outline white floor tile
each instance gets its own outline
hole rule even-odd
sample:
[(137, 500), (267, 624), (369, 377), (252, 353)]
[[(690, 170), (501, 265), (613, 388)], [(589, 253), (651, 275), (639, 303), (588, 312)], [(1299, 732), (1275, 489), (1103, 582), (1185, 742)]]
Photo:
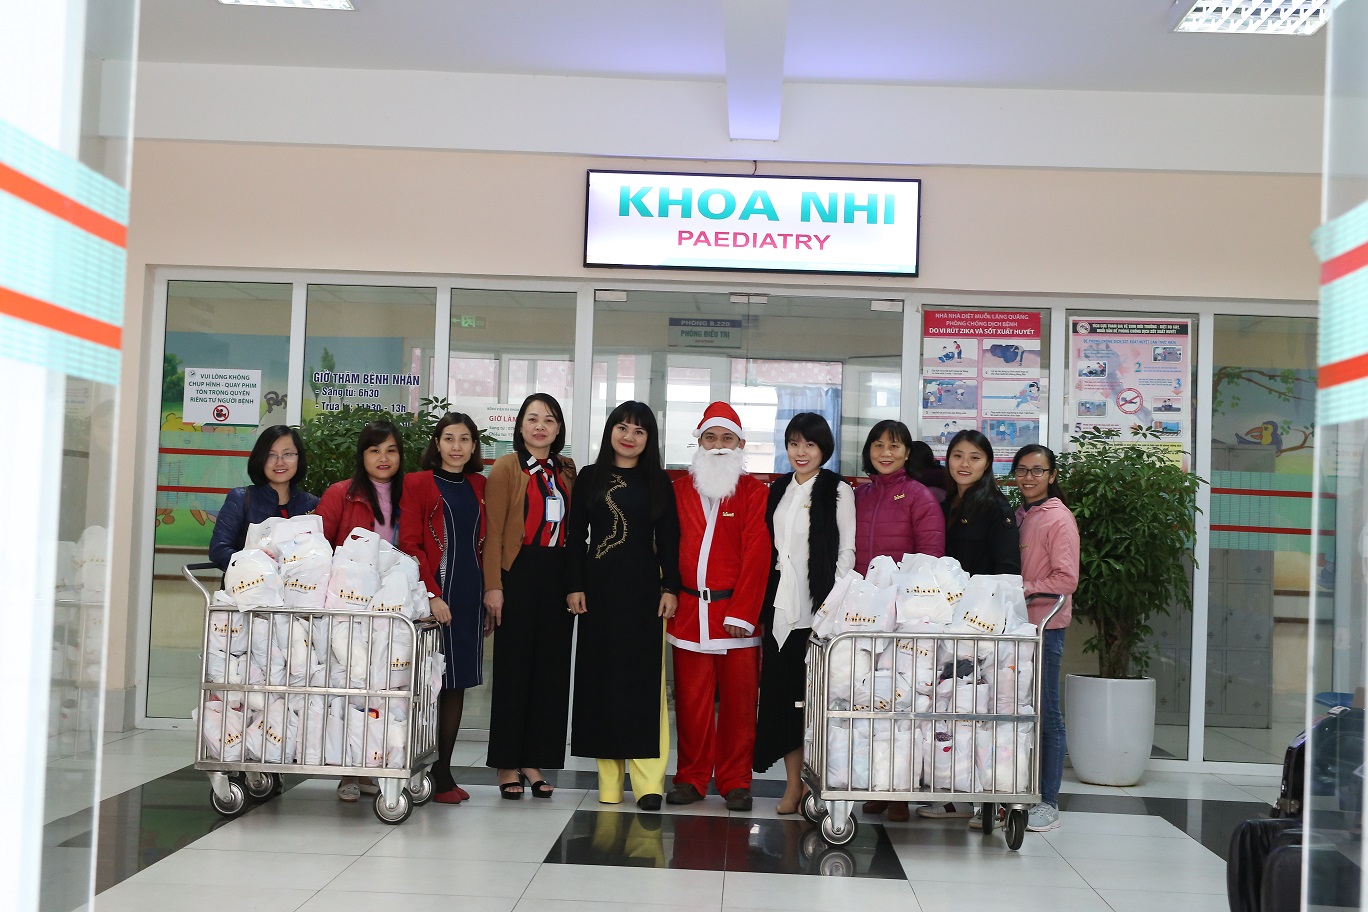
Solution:
[(1148, 771), (1140, 783), (1125, 788), (1124, 792), (1128, 795), (1139, 797), (1184, 798), (1229, 801), (1248, 801), (1250, 796), (1237, 787), (1225, 782), (1213, 775)]
[(325, 888), (324, 893), (342, 892), (439, 894), (449, 896), (520, 897), (538, 868), (536, 864), (525, 863), (450, 859), (438, 864), (429, 858), (410, 858), (367, 856), (357, 860)]
[(400, 857), (541, 863), (557, 842), (564, 825), (558, 821), (553, 828), (545, 828), (543, 832), (510, 831), (465, 825), (471, 818), (451, 814), (446, 819), (456, 822), (454, 826), (415, 828), (407, 824), (393, 828), (367, 852), (368, 857)]
[(587, 793), (584, 789), (557, 788), (550, 798), (535, 798), (531, 796), (530, 791), (525, 793), (523, 798), (516, 800), (504, 799), (496, 785), (465, 785), (466, 789), (471, 796), (470, 800), (462, 803), (461, 807), (498, 807), (508, 812), (537, 812), (573, 809), (580, 805)]
[(1114, 912), (1154, 912), (1157, 908), (1167, 912), (1229, 912), (1229, 902), (1224, 894), (1196, 893), (1169, 893), (1138, 891), (1103, 890), (1098, 891)]
[(912, 881), (911, 886), (923, 910), (980, 909), (1009, 909), (1013, 912), (1111, 912), (1110, 907), (1097, 892), (1089, 888), (1052, 888), (1045, 890), (1017, 890), (999, 885), (929, 881)]
[(381, 909), (399, 912), (467, 912), (511, 912), (517, 900), (512, 897), (463, 896), (457, 906), (450, 895), (438, 894), (386, 893), (325, 891), (316, 894), (299, 908), (298, 912), (376, 912)]
[(846, 912), (853, 909), (897, 909), (901, 912), (917, 912), (924, 908), (931, 912), (930, 908), (919, 906), (909, 884), (901, 880), (832, 878), (775, 874), (727, 872), (721, 904), (724, 910), (796, 910), (800, 912)]
[(1251, 799), (1260, 803), (1270, 805), (1276, 803), (1280, 796), (1281, 792), (1280, 786), (1260, 786), (1256, 785), (1252, 786), (1247, 785), (1245, 786), (1239, 786), (1242, 790), (1250, 795)]
[(651, 912), (720, 912), (717, 904), (700, 903), (684, 905), (648, 903), (644, 900), (636, 902), (622, 903), (568, 899), (556, 899), (522, 898), (515, 907), (514, 912), (640, 912), (644, 907)]
[(239, 887), (247, 882), (255, 888), (321, 889), (356, 860), (356, 856), (271, 852), (249, 852), (186, 848), (171, 855), (129, 879), (145, 882), (191, 884), (216, 887)]
[(1137, 863), (1173, 861), (1203, 861), (1218, 857), (1194, 839), (1173, 839), (1161, 837), (1073, 832), (1062, 828), (1040, 834), (1062, 857), (1071, 861), (1081, 859), (1106, 859), (1131, 860)]
[(313, 854), (360, 856), (395, 830), (374, 817), (370, 803), (345, 809), (346, 820), (328, 806), (320, 805), (315, 813), (310, 805), (298, 804), (288, 808), (273, 801), (195, 841), (193, 848), (235, 851), (294, 852)]
[(655, 905), (669, 905), (685, 897), (692, 903), (705, 904), (715, 908), (721, 905), (723, 873), (714, 871), (680, 870), (550, 864), (542, 866), (526, 889), (525, 899), (553, 900), (571, 897), (589, 903), (633, 903), (642, 908), (654, 909)]
[[(905, 848), (911, 854), (927, 853), (966, 854), (995, 856), (1012, 854), (999, 830), (985, 838), (981, 831), (968, 830), (967, 826), (955, 827), (947, 823), (920, 821), (920, 825), (901, 827), (886, 825), (884, 829), (895, 849)], [(1051, 843), (1034, 833), (1027, 833), (1017, 854), (1031, 856), (1060, 857)]]
[(134, 878), (121, 883), (96, 896), (94, 906), (95, 912), (146, 912), (150, 909), (160, 912), (243, 912), (250, 909), (254, 912), (296, 912), (314, 895), (314, 890), (285, 888), (267, 889), (248, 887), (238, 890), (225, 890), (222, 886), (201, 884), (156, 883)]
[(1064, 858), (1041, 855), (1023, 855), (1005, 850), (1001, 855), (978, 854), (972, 853), (925, 852), (908, 846), (894, 846), (909, 881), (965, 882), (1010, 887), (1084, 888), (1089, 885)]
[(1139, 814), (1118, 814), (1075, 812), (1063, 811), (1061, 815), (1062, 826), (1059, 830), (1050, 832), (1094, 834), (1107, 834), (1161, 837), (1191, 839), (1186, 833), (1163, 818)]
[(1225, 863), (1209, 852), (1208, 858), (1201, 861), (1180, 861), (1144, 862), (1122, 859), (1073, 859), (1069, 862), (1094, 890), (1152, 890), (1156, 884), (1162, 884), (1169, 890), (1180, 893), (1215, 893), (1224, 896), (1226, 892), (1226, 878)]

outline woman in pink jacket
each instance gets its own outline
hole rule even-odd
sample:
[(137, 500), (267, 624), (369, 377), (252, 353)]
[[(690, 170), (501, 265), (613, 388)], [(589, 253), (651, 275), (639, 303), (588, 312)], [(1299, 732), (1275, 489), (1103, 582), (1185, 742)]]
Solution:
[[(1066, 596), (1063, 606), (1046, 627), (1043, 643), (1041, 718), (1041, 802), (1029, 811), (1028, 829), (1035, 831), (1051, 830), (1061, 825), (1057, 805), (1066, 748), (1066, 737), (1060, 702), (1060, 678), (1065, 632), (1072, 616), (1072, 593), (1077, 589), (1080, 559), (1080, 540), (1077, 524), (1058, 487), (1055, 453), (1035, 443), (1016, 452), (1011, 468), (1021, 494), (1022, 506), (1017, 510), (1023, 582), (1027, 593), (1048, 593)], [(1031, 623), (1040, 624), (1053, 603), (1052, 599), (1035, 599), (1027, 606)]]
[[(908, 462), (912, 441), (909, 429), (901, 421), (883, 420), (871, 429), (862, 452), (862, 466), (871, 483), (861, 485), (854, 490), (856, 514), (856, 570), (864, 574), (875, 557), (886, 555), (899, 561), (905, 553), (922, 553), (941, 558), (945, 551), (945, 524), (941, 507), (927, 487), (915, 480)], [(862, 805), (862, 812), (874, 816), (888, 809), (888, 820), (897, 822), (909, 820), (907, 802), (869, 801)]]

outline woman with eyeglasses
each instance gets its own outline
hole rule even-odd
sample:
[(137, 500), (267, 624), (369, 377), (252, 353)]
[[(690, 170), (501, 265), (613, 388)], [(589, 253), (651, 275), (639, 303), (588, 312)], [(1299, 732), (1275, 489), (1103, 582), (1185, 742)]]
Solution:
[(210, 560), (221, 570), (226, 570), (233, 554), (244, 548), (248, 526), (274, 516), (288, 518), (312, 512), (320, 500), (300, 487), (305, 477), (307, 464), (301, 437), (296, 430), (284, 425), (274, 425), (261, 432), (248, 458), (247, 473), (252, 484), (230, 490), (216, 519), (209, 549)]
[[(1057, 480), (1056, 454), (1044, 446), (1033, 444), (1022, 448), (1013, 456), (1012, 471), (1022, 498), (1015, 517), (1020, 530), (1021, 571), (1026, 592), (1048, 593), (1067, 596), (1059, 613), (1052, 618), (1044, 631), (1041, 703), (1041, 803), (1029, 810), (1028, 829), (1038, 832), (1059, 827), (1058, 797), (1066, 748), (1066, 736), (1060, 701), (1060, 680), (1065, 631), (1072, 617), (1072, 593), (1077, 590), (1080, 562), (1080, 538), (1076, 520), (1067, 506)], [(1054, 599), (1036, 599), (1027, 605), (1031, 623), (1040, 624), (1051, 607)]]
[(496, 768), (499, 789), (504, 799), (519, 800), (527, 789), (537, 798), (550, 798), (554, 790), (543, 775), (543, 769), (564, 767), (574, 614), (567, 609), (565, 584), (568, 507), (576, 474), (574, 463), (560, 454), (565, 442), (566, 428), (560, 403), (548, 393), (534, 393), (525, 399), (517, 415), (512, 452), (494, 461), (486, 488), (487, 521), (482, 563), (485, 582), (484, 603), (495, 635), (487, 765)]

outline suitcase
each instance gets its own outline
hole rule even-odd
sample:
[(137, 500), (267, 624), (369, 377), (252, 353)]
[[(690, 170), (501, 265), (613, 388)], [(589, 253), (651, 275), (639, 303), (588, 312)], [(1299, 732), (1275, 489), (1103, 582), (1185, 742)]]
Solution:
[[(1295, 737), (1285, 751), (1279, 797), (1272, 810), (1273, 817), (1301, 817), (1305, 803), (1305, 789), (1309, 783), (1312, 796), (1337, 796), (1340, 810), (1355, 811), (1362, 807), (1362, 778), (1354, 772), (1364, 764), (1364, 709), (1337, 706), (1313, 720), (1311, 728)], [(1307, 771), (1308, 743), (1314, 740), (1314, 767)]]
[[(1263, 889), (1267, 879), (1269, 862), (1276, 852), (1296, 851), (1301, 835), (1301, 821), (1287, 818), (1254, 818), (1237, 825), (1232, 835), (1227, 860), (1227, 894), (1231, 912), (1274, 912), (1263, 903)], [(1294, 910), (1297, 897), (1294, 893)]]

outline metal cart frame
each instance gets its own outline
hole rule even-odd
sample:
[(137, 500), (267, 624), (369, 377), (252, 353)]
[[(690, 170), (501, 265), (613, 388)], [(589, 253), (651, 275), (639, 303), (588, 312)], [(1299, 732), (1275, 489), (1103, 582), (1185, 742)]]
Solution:
[[(1040, 801), (1040, 708), (1037, 701), (1033, 713), (937, 712), (933, 694), (930, 712), (916, 712), (914, 693), (911, 710), (895, 711), (892, 706), (857, 709), (848, 709), (830, 709), (833, 656), (842, 644), (850, 643), (850, 685), (855, 686), (858, 653), (865, 650), (875, 656), (884, 649), (893, 649), (896, 658), (901, 643), (909, 643), (908, 653), (929, 642), (939, 656), (945, 643), (951, 656), (971, 655), (973, 659), (956, 659), (956, 665), (971, 660), (972, 706), (979, 706), (979, 689), (993, 686), (979, 681), (982, 655), (992, 653), (995, 666), (1005, 651), (1019, 664), (1024, 646), (1033, 645), (1033, 681), (1028, 696), (1035, 701), (1041, 693), (1045, 626), (1063, 606), (1064, 596), (1034, 592), (1027, 599), (1053, 598), (1056, 602), (1031, 636), (948, 633), (896, 633), (849, 632), (826, 638), (812, 636), (808, 646), (805, 701), (805, 750), (802, 777), (809, 790), (800, 808), (805, 819), (819, 826), (822, 837), (831, 845), (845, 845), (854, 838), (858, 825), (852, 813), (856, 801), (915, 801), (981, 803), (984, 835), (991, 834), (999, 805), (1006, 810), (1004, 828), (1009, 848), (1018, 850), (1024, 839), (1029, 808)], [(857, 720), (865, 722), (872, 734), (876, 721), (888, 723), (890, 752), (896, 743), (893, 724), (911, 722), (914, 743), (919, 721), (955, 733), (958, 723), (972, 723), (974, 734), (991, 729), (995, 745), (999, 726), (1011, 726), (1014, 736), (1030, 725), (1032, 751), (1026, 782), (1013, 781), (1010, 789), (960, 790), (940, 786), (933, 767), (929, 785), (917, 783), (913, 757), (905, 758), (913, 779), (911, 789), (893, 789), (894, 769), (904, 758), (890, 761), (886, 782), (874, 782), (874, 737), (868, 739), (868, 756), (857, 757), (853, 730)], [(830, 722), (852, 719), (843, 788), (832, 782), (828, 762)], [(871, 692), (882, 679), (892, 693), (899, 667), (896, 660), (890, 669), (871, 668)], [(858, 758), (868, 762), (868, 789), (853, 788)], [(950, 746), (953, 787), (959, 749), (952, 734)], [(1013, 695), (1016, 708), (1022, 705), (1019, 677)]]
[[(440, 625), (431, 618), (416, 622), (397, 614), (331, 611), (317, 608), (241, 608), (213, 605), (212, 595), (194, 574), (219, 569), (211, 563), (186, 564), (181, 573), (204, 597), (205, 617), (201, 657), (200, 692), (194, 768), (208, 773), (213, 808), (227, 818), (239, 816), (249, 808), (249, 799), (268, 800), (283, 789), (283, 772), (315, 777), (376, 777), (380, 786), (373, 811), (382, 822), (398, 825), (408, 818), (414, 808), (430, 802), (434, 791), (430, 769), (437, 755), (437, 706), (428, 672), (430, 656), (442, 653)], [(404, 688), (384, 689), (229, 682), (226, 667), (222, 680), (209, 680), (211, 618), (218, 613), (239, 613), (249, 621), (243, 636), (250, 638), (252, 621), (263, 618), (273, 627), (281, 616), (291, 624), (304, 620), (313, 630), (315, 620), (327, 621), (329, 630), (337, 620), (390, 622), (388, 635), (391, 654), (397, 631), (407, 626), (413, 651), (409, 686)], [(247, 761), (244, 748), (240, 760), (215, 759), (206, 752), (204, 718), (207, 704), (222, 692), (260, 696), (264, 703), (273, 698), (302, 697), (306, 702), (300, 713), (297, 762)], [(344, 750), (346, 746), (346, 721), (329, 716), (327, 704), (334, 698), (365, 701), (367, 707), (388, 707), (391, 700), (407, 701), (407, 719), (399, 723), (383, 713), (383, 741), (387, 742), (392, 725), (405, 725), (406, 767), (304, 764), (310, 697), (322, 697), (323, 709), (319, 736), (324, 744), (340, 724)], [(328, 648), (322, 679), (331, 681), (333, 670), (343, 667)], [(307, 675), (316, 668), (298, 669), (286, 655), (285, 680), (298, 671)], [(372, 745), (370, 725), (363, 726), (362, 754)], [(350, 651), (355, 627), (349, 627), (347, 646)]]

